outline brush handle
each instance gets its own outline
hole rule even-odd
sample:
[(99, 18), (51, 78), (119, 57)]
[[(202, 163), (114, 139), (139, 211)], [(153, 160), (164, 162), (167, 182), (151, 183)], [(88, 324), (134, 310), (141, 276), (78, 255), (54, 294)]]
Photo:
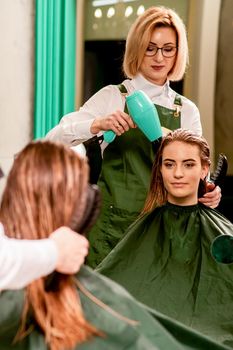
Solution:
[(227, 175), (228, 165), (227, 157), (222, 153), (220, 154), (219, 155), (216, 169), (214, 172), (210, 177), (210, 181), (214, 183), (217, 187), (217, 185), (221, 187), (222, 187), (226, 176)]

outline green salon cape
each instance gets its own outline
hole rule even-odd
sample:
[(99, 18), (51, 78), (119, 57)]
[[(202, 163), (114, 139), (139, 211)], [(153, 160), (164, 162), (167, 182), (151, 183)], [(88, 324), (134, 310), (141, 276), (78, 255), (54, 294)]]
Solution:
[(233, 225), (223, 216), (215, 210), (200, 204), (182, 207), (167, 203), (167, 204), (138, 219), (131, 225), (123, 239), (103, 261), (96, 270), (123, 285), (135, 298), (154, 309), (203, 333), (222, 343), (233, 346), (233, 264), (227, 265), (218, 263), (212, 258), (210, 250), (212, 241), (217, 235), (233, 233)]
[[(79, 289), (79, 294), (86, 319), (105, 333), (105, 337), (95, 337), (90, 341), (75, 347), (75, 349), (82, 350), (172, 350), (197, 349), (204, 350), (208, 349), (215, 350), (225, 350), (229, 349), (199, 334), (194, 332), (180, 324), (140, 304), (120, 286), (103, 276), (93, 271), (87, 267), (83, 267), (77, 276), (78, 281), (87, 291), (107, 305), (118, 314), (116, 315), (112, 314), (112, 311), (105, 310), (94, 302), (82, 292)], [(10, 349), (19, 350), (43, 350), (47, 349), (44, 338), (37, 327), (22, 341), (11, 346), (12, 341), (18, 329), (23, 306), (24, 290), (17, 291), (5, 291), (0, 294), (0, 350), (6, 350)], [(128, 322), (121, 319), (122, 316), (138, 321), (138, 325), (130, 325)], [(31, 325), (35, 324), (32, 319)]]

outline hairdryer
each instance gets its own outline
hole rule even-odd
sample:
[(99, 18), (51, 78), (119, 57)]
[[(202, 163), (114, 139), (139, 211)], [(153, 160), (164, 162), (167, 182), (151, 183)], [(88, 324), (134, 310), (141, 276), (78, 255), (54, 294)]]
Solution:
[[(162, 135), (162, 131), (159, 118), (156, 107), (154, 105), (147, 95), (141, 90), (137, 90), (130, 95), (126, 97), (126, 102), (128, 109), (130, 115), (135, 123), (138, 127), (151, 142), (155, 145), (161, 141)], [(109, 143), (115, 139), (116, 134), (111, 130), (109, 130), (103, 133), (103, 140)]]

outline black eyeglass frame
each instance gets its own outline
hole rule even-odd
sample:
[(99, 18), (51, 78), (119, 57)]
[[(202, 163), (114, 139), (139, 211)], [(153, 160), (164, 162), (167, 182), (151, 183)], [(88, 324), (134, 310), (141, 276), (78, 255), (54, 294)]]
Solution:
[[(174, 46), (170, 45), (171, 46), (164, 46), (162, 47), (154, 46), (152, 52), (154, 53), (152, 54), (147, 54), (149, 46), (145, 52), (145, 56), (150, 57), (151, 57), (155, 56), (158, 52), (158, 50), (161, 50), (161, 52), (163, 56), (163, 57), (167, 58), (171, 58), (175, 56), (177, 54), (178, 46)], [(172, 56), (168, 56), (164, 55), (164, 50), (169, 48), (176, 49), (173, 55)]]

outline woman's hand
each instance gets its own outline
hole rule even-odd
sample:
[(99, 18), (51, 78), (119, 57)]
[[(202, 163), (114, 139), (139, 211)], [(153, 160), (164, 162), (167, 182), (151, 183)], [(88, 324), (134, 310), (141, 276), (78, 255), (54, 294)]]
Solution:
[(91, 126), (90, 130), (92, 134), (96, 134), (101, 131), (110, 130), (114, 131), (117, 136), (119, 136), (130, 129), (131, 128), (135, 128), (136, 126), (130, 116), (126, 113), (118, 110), (107, 116), (103, 117), (97, 117), (93, 122)]
[(221, 193), (221, 189), (219, 186), (215, 186), (213, 183), (207, 182), (207, 191), (202, 198), (199, 198), (199, 202), (211, 208), (216, 208), (219, 204), (222, 196)]

